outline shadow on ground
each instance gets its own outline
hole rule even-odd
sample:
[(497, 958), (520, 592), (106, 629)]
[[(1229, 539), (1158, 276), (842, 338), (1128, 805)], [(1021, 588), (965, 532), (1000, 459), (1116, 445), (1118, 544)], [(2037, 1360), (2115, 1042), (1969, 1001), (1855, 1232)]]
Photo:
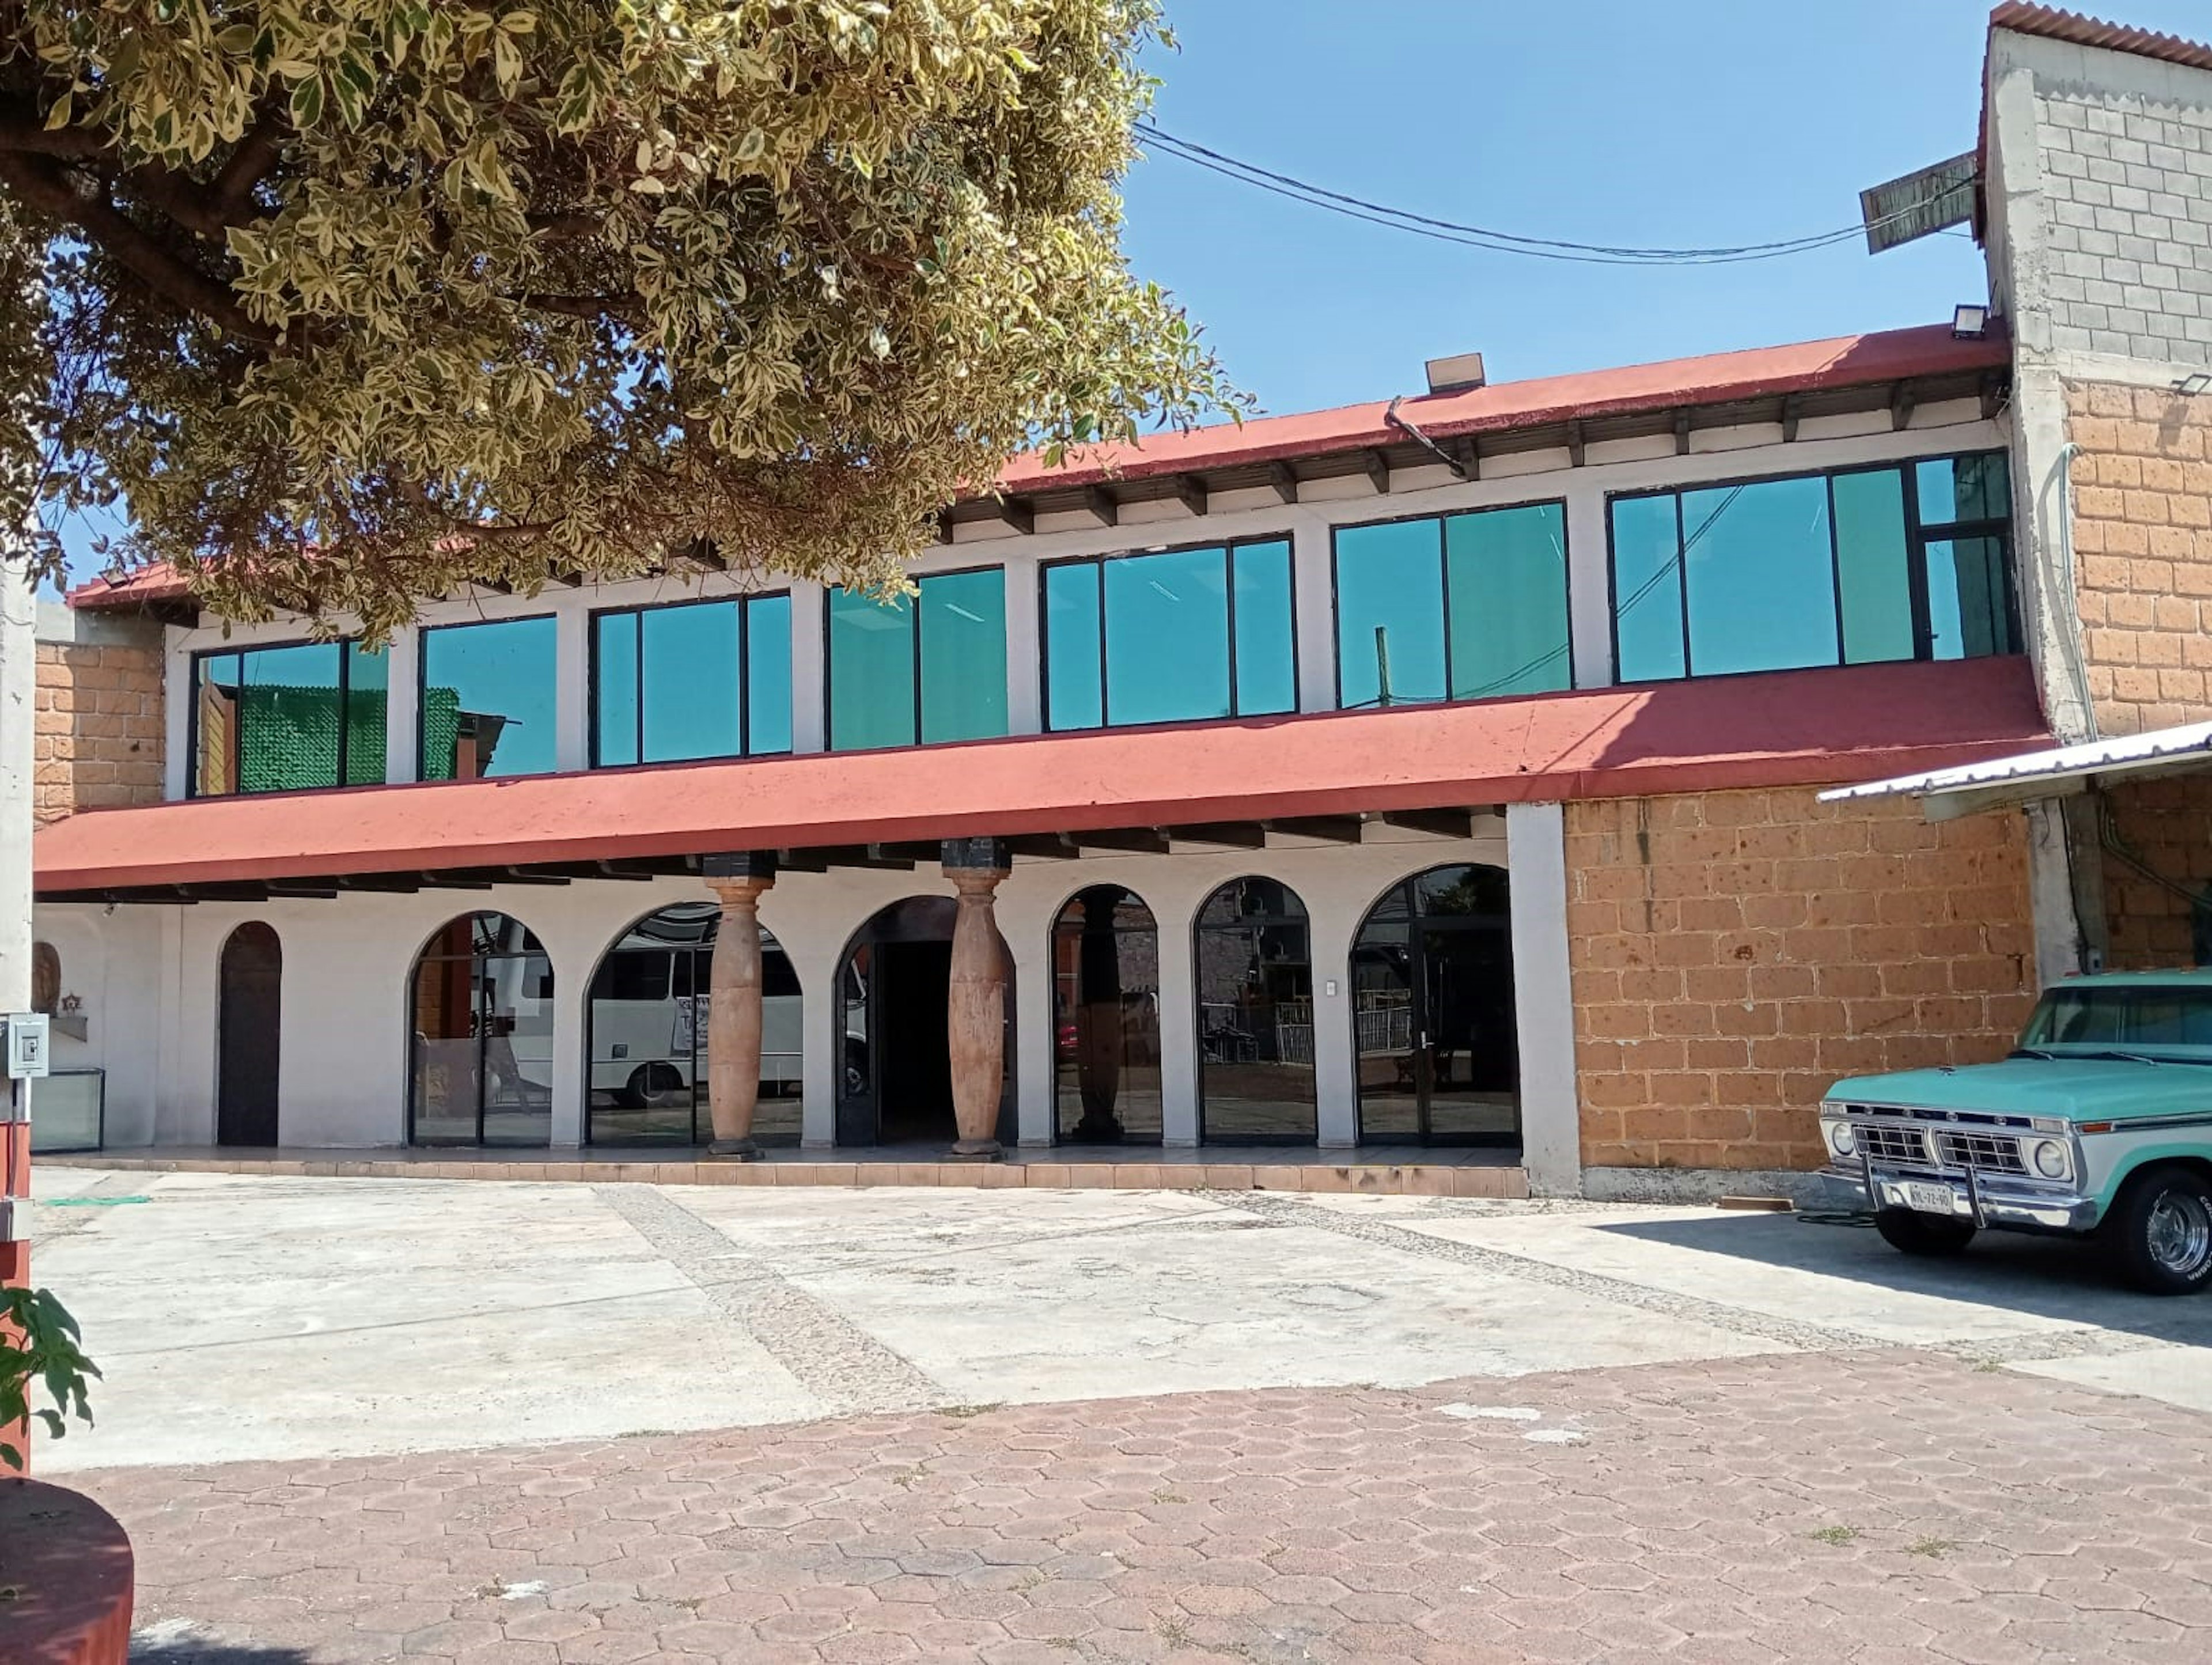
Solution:
[(130, 1665), (313, 1665), (313, 1656), (295, 1648), (227, 1642), (201, 1636), (150, 1637), (142, 1634), (133, 1637), (129, 1656)]

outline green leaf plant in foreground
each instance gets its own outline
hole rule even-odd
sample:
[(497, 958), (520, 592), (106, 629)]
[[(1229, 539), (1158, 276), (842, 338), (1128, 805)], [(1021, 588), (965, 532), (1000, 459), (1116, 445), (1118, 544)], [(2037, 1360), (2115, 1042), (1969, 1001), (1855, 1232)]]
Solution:
[[(17, 1474), (25, 1469), (27, 1453), (14, 1444), (15, 1429), (33, 1417), (57, 1439), (64, 1436), (68, 1414), (92, 1425), (86, 1392), (88, 1379), (98, 1378), (100, 1371), (78, 1347), (79, 1326), (57, 1297), (44, 1289), (0, 1288), (0, 1465)], [(30, 1397), (34, 1384), (42, 1386), (52, 1406), (33, 1407)]]

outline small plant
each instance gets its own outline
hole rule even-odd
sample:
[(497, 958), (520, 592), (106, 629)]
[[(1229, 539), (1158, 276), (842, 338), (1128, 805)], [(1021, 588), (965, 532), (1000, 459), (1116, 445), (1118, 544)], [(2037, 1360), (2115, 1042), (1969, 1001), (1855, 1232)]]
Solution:
[[(86, 1392), (88, 1379), (99, 1377), (100, 1371), (78, 1347), (79, 1326), (57, 1297), (46, 1290), (0, 1289), (0, 1461), (9, 1470), (22, 1472), (27, 1454), (9, 1442), (5, 1431), (34, 1414), (54, 1438), (64, 1437), (67, 1415), (92, 1425)], [(29, 1399), (33, 1382), (43, 1382), (52, 1408), (34, 1408)]]
[(1814, 1540), (1833, 1546), (1839, 1546), (1851, 1542), (1861, 1535), (1858, 1528), (1846, 1525), (1832, 1525), (1812, 1531), (1806, 1535)]
[(1948, 1553), (1955, 1550), (1960, 1547), (1955, 1541), (1935, 1537), (1923, 1537), (1907, 1547), (1907, 1553), (1930, 1559), (1940, 1559)]

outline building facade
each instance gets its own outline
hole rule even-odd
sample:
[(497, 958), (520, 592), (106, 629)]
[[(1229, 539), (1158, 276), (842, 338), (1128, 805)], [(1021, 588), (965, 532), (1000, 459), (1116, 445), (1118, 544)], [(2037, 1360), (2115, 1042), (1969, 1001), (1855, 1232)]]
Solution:
[(1493, 1146), (1559, 1194), (1783, 1183), (1821, 1159), (1813, 1103), (1837, 1075), (2000, 1054), (2043, 981), (2089, 962), (2185, 957), (2212, 864), (2201, 778), (2000, 816), (1929, 820), (1908, 802), (1822, 803), (1820, 789), (2209, 714), (2212, 400), (2187, 382), (2212, 362), (2212, 52), (2172, 41), (2092, 41), (2079, 19), (2012, 5), (1992, 19), (1980, 216), (1998, 321), (1979, 336), (1944, 325), (1249, 422), (1051, 468), (1018, 459), (994, 495), (953, 506), (896, 601), (687, 566), (642, 581), (441, 597), (383, 649), (206, 617), (161, 573), (81, 589), (41, 654), (39, 927), (62, 1065), (102, 1073), (108, 1145), (684, 1146), (736, 1133), (771, 1145)]

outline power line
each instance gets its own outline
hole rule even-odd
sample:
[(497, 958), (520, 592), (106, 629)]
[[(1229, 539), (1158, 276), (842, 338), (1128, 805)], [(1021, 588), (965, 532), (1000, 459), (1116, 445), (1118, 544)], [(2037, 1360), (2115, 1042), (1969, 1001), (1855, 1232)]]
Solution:
[(1509, 253), (1577, 263), (1641, 265), (1679, 265), (1729, 264), (1778, 258), (1857, 240), (1871, 230), (1905, 218), (1917, 210), (1905, 210), (1882, 219), (1796, 238), (1759, 243), (1701, 248), (1638, 247), (1532, 237), (1417, 213), (1337, 191), (1233, 157), (1171, 134), (1146, 120), (1139, 120), (1134, 131), (1148, 147), (1239, 182), (1328, 211), (1442, 241)]

